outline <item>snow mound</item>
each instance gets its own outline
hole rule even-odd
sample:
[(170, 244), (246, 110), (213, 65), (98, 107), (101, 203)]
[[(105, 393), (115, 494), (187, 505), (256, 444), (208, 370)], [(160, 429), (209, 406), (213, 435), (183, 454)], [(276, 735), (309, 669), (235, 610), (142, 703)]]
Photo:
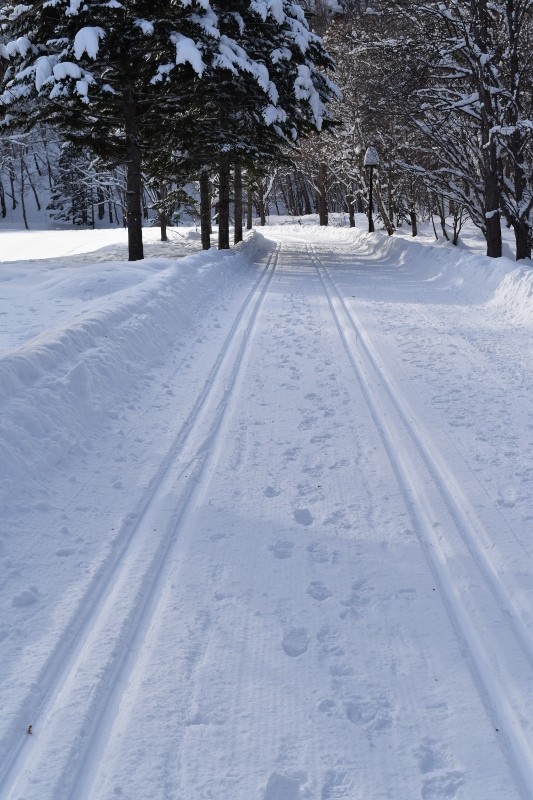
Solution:
[[(525, 324), (533, 322), (533, 265), (529, 262), (516, 262), (506, 257), (495, 259), (455, 246), (443, 240), (436, 242), (433, 237), (406, 238), (399, 232), (391, 237), (381, 231), (371, 234), (359, 228), (339, 227), (335, 225), (320, 228), (312, 218), (302, 218), (299, 224), (293, 224), (295, 234), (305, 226), (305, 239), (320, 241), (331, 239), (332, 243), (343, 242), (354, 246), (354, 261), (366, 261), (376, 267), (388, 265), (411, 275), (414, 281), (433, 283), (436, 298), (442, 297), (442, 302), (475, 305), (490, 305), (506, 316), (510, 323)], [(286, 230), (287, 222), (268, 228), (275, 234), (276, 229)]]
[(436, 289), (453, 294), (458, 302), (476, 305), (483, 304), (497, 305), (509, 319), (519, 323), (533, 322), (533, 267), (517, 263), (505, 257), (495, 259), (458, 249), (449, 243), (437, 244), (422, 243), (397, 237), (389, 237), (383, 234), (373, 235), (359, 231), (348, 234), (363, 252), (381, 261), (387, 259), (398, 264), (403, 269), (410, 269), (421, 281), (433, 281)]
[[(105, 280), (109, 281), (109, 271), (126, 272), (126, 277), (117, 278), (116, 286), (100, 297), (95, 289), (87, 309), (68, 317), (54, 329), (33, 337), (20, 346), (7, 351), (0, 360), (0, 497), (7, 507), (13, 498), (13, 486), (31, 486), (31, 481), (55, 464), (69, 451), (92, 447), (87, 431), (92, 431), (119, 400), (126, 401), (143, 371), (151, 368), (163, 354), (175, 346), (176, 340), (193, 325), (195, 315), (206, 314), (225, 283), (271, 247), (271, 243), (255, 233), (235, 251), (217, 252), (209, 251), (177, 260), (147, 259), (132, 266), (124, 262), (103, 263), (99, 275), (89, 269), (89, 284), (84, 281), (83, 266), (78, 266), (77, 280), (96, 289)], [(69, 304), (74, 301), (72, 280), (64, 280), (63, 285), (56, 279), (54, 288)], [(13, 279), (13, 271), (8, 269), (6, 275)]]

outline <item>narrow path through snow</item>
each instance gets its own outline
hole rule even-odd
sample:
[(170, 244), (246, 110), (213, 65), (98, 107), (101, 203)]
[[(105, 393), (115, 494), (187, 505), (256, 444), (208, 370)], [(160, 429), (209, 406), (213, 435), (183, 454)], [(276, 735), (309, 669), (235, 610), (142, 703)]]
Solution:
[(501, 731), (526, 797), (533, 782), (533, 742), (530, 737), (530, 720), (533, 716), (533, 699), (529, 686), (533, 670), (533, 638), (523, 619), (529, 611), (527, 595), (504, 586), (505, 570), (498, 572), (492, 560), (491, 545), (474, 510), (440, 456), (438, 450), (388, 376), (386, 367), (377, 356), (355, 315), (344, 300), (325, 265), (311, 249), (344, 346), (356, 373), (402, 491), (416, 531), (445, 601), (452, 621), (467, 653), (478, 689), (497, 730)]
[[(344, 232), (278, 228), (271, 232), (278, 244), (257, 264), (229, 271), (215, 298), (199, 300), (196, 320), (172, 321), (178, 271), (164, 270), (120, 300), (120, 317), (111, 302), (98, 308), (99, 328), (88, 318), (81, 337), (89, 373), (122, 341), (123, 351), (153, 332), (152, 312), (161, 324), (160, 357), (149, 367), (150, 351), (121, 370), (128, 389), (112, 395), (85, 436), (34, 484), (34, 506), (8, 509), (10, 529), (20, 537), (20, 550), (1, 595), (23, 580), (12, 611), (18, 622), (6, 629), (3, 686), (10, 710), (1, 724), (0, 795), (7, 800), (213, 799), (258, 800), (478, 800), (528, 800), (532, 783), (532, 627), (528, 570), (530, 486), (524, 403), (505, 411), (509, 444), (497, 465), (490, 460), (501, 417), (498, 392), (515, 379), (525, 394), (532, 372), (507, 376), (503, 342), (491, 375), (485, 368), (485, 347), (501, 322), (496, 312), (473, 305), (454, 306), (456, 294), (420, 277), (421, 267), (368, 256), (361, 242)], [(49, 344), (54, 374), (28, 377), (25, 393), (61, 386), (62, 350)], [(186, 273), (189, 282), (208, 287), (210, 270), (202, 259)], [(121, 319), (109, 345), (94, 344), (85, 330), (103, 338), (104, 320)], [(486, 439), (472, 447), (476, 408), (483, 408)], [(502, 483), (513, 469), (522, 490), (512, 496)], [(454, 404), (468, 379), (471, 408)], [(530, 331), (515, 328), (512, 342), (519, 347)]]

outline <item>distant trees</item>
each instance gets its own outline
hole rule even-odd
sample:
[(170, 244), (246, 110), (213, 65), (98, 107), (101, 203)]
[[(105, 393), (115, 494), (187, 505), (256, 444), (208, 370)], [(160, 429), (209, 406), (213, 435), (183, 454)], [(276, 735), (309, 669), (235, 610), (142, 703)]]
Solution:
[(282, 143), (293, 141), (312, 127), (319, 130), (328, 115), (326, 107), (336, 91), (321, 69), (332, 64), (318, 37), (310, 32), (300, 4), (286, 0), (266, 4), (248, 0), (137, 0), (126, 3), (110, 3), (99, 0), (49, 0), (43, 4), (40, 0), (23, 5), (4, 4), (0, 12), (5, 42), (1, 52), (7, 62), (0, 101), (5, 110), (4, 125), (28, 127), (42, 121), (61, 131), (71, 143), (89, 148), (110, 164), (125, 164), (127, 173), (126, 198), (130, 261), (142, 258), (142, 169), (171, 170), (175, 152), (181, 164), (188, 159), (191, 167), (218, 160), (266, 157), (274, 158)]
[[(376, 197), (383, 222), (388, 230), (405, 219), (416, 234), (416, 213), (436, 214), (447, 237), (445, 218), (452, 216), (454, 242), (465, 211), (485, 235), (488, 255), (498, 257), (502, 251), (501, 221), (514, 229), (517, 258), (531, 258), (533, 233), (533, 0), (368, 0), (338, 0), (336, 4), (308, 0), (318, 14), (325, 3), (329, 9), (321, 13), (320, 24), (329, 19), (324, 42), (337, 62), (336, 78), (344, 97), (331, 108), (338, 122), (325, 137), (304, 143), (293, 183), (305, 164), (305, 174), (317, 176), (326, 169), (328, 202), (336, 208), (343, 193), (347, 207), (368, 202), (367, 179), (360, 157), (368, 145), (377, 146), (381, 158)], [(336, 5), (343, 13), (329, 13)]]
[(419, 64), (423, 65), (427, 80), (417, 91), (417, 107), (413, 119), (426, 144), (420, 149), (439, 153), (439, 162), (429, 169), (422, 163), (417, 164), (419, 169), (429, 171), (452, 200), (464, 205), (485, 236), (488, 256), (498, 256), (502, 254), (501, 221), (502, 215), (515, 232), (517, 258), (531, 257), (533, 222), (533, 106), (532, 102), (533, 68), (531, 45), (533, 30), (533, 0), (467, 0), (460, 3), (455, 0), (443, 2), (393, 4), (407, 22), (415, 37), (425, 44), (426, 53), (420, 48)]
[(3, 136), (0, 142), (0, 220), (7, 219), (21, 218), (26, 227), (29, 228), (28, 213), (33, 208), (42, 211), (53, 185), (53, 175), (60, 150), (59, 142), (41, 126), (37, 125), (31, 132), (18, 132)]
[[(320, 129), (330, 120), (327, 105), (336, 94), (336, 89), (326, 75), (326, 70), (332, 67), (332, 61), (317, 35), (310, 31), (300, 5), (290, 2), (261, 5), (240, 0), (211, 2), (216, 11), (220, 33), (226, 42), (233, 42), (232, 47), (244, 68), (237, 69), (226, 63), (215, 80), (196, 79), (191, 92), (191, 109), (181, 124), (180, 170), (189, 168), (190, 173), (202, 174), (216, 166), (218, 191), (217, 214), (220, 248), (229, 248), (229, 205), (232, 173), (235, 197), (236, 239), (240, 240), (242, 191), (242, 176), (249, 188), (256, 180), (257, 174), (286, 159), (284, 151), (293, 147), (301, 136)], [(204, 229), (202, 239), (206, 248), (210, 244)], [(207, 216), (202, 214), (203, 228), (208, 224)]]
[[(42, 0), (24, 5), (5, 3), (1, 6), (4, 129), (12, 132), (0, 161), (0, 213), (14, 200), (41, 182), (19, 133), (44, 123), (74, 148), (62, 150), (52, 193), (55, 212), (83, 220), (102, 211), (102, 194), (117, 196), (110, 176), (126, 171), (125, 203), (131, 258), (142, 257), (141, 189), (164, 222), (181, 196), (178, 189), (191, 180), (199, 181), (203, 247), (210, 247), (211, 199), (216, 204), (220, 247), (229, 247), (230, 197), (234, 198), (236, 241), (241, 237), (244, 197), (249, 220), (253, 190), (257, 215), (264, 220), (268, 201), (293, 214), (318, 213), (321, 224), (327, 224), (329, 210), (344, 210), (354, 225), (354, 212), (368, 209), (369, 187), (362, 155), (371, 144), (381, 155), (374, 196), (381, 221), (389, 233), (406, 221), (416, 236), (419, 215), (437, 219), (441, 233), (456, 243), (466, 214), (484, 234), (490, 257), (502, 254), (502, 222), (514, 230), (517, 258), (531, 258), (533, 230), (533, 0), (257, 0), (133, 0), (127, 4), (92, 0)], [(69, 206), (67, 185), (85, 161), (90, 171), (79, 181), (80, 190)], [(333, 56), (336, 63), (335, 82), (342, 88), (342, 100), (328, 78)], [(69, 159), (77, 152), (78, 166)]]
[[(81, 3), (68, 0), (56, 0), (46, 3), (34, 2), (24, 6), (7, 4), (2, 10), (5, 35), (9, 38), (3, 50), (10, 63), (4, 77), (5, 89), (2, 98), (9, 124), (32, 125), (37, 118), (62, 131), (67, 138), (79, 145), (86, 145), (109, 160), (125, 164), (127, 168), (127, 184), (126, 197), (130, 260), (143, 258), (142, 238), (141, 177), (143, 145), (160, 131), (162, 121), (156, 110), (162, 106), (163, 96), (169, 105), (175, 104), (200, 55), (190, 39), (176, 40), (174, 36), (177, 17), (187, 33), (196, 32), (199, 27), (193, 20), (193, 11), (201, 13), (201, 9), (174, 5), (173, 19), (164, 14), (169, 3), (136, 2), (129, 4), (95, 2)], [(166, 84), (172, 82), (173, 96)], [(32, 108), (31, 116), (27, 113), (29, 103)]]

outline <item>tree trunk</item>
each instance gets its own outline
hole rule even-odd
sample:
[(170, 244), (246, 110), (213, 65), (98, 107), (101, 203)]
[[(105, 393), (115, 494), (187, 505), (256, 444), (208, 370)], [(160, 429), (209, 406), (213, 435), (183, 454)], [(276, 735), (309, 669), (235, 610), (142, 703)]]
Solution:
[(532, 255), (532, 231), (527, 221), (525, 220), (520, 220), (513, 223), (516, 247), (516, 260), (527, 259), (531, 259)]
[[(488, 207), (492, 206), (492, 210), (487, 211), (485, 226), (486, 252), (487, 257), (498, 258), (502, 256), (502, 243), (501, 224), (500, 213), (494, 207), (492, 203), (488, 203)], [(488, 192), (485, 197), (488, 198)]]
[(312, 215), (312, 209), (311, 200), (309, 194), (308, 188), (300, 172), (296, 174), (296, 191), (299, 198), (299, 202), (303, 204), (303, 214), (308, 215)]
[(160, 208), (159, 212), (160, 230), (160, 237), (162, 242), (168, 242), (167, 227), (168, 222), (167, 205), (167, 187), (164, 182), (160, 182)]
[(211, 246), (210, 236), (211, 234), (211, 211), (209, 173), (205, 170), (200, 173), (200, 213), (201, 241), (203, 250), (209, 250)]
[[(395, 206), (392, 187), (392, 182), (390, 172), (387, 176), (387, 183), (388, 205), (388, 216), (392, 223), (394, 222), (394, 218)], [(412, 235), (416, 235), (415, 233)]]
[(98, 186), (97, 189), (97, 199), (98, 217), (99, 221), (104, 220), (105, 214), (105, 196), (102, 188)]
[(445, 203), (443, 198), (439, 199), (435, 194), (434, 200), (443, 236), (448, 242), (450, 239), (446, 226)]
[(319, 167), (317, 186), (317, 201), (320, 226), (328, 226), (328, 214), (327, 191), (327, 166), (322, 162)]
[(253, 226), (253, 192), (250, 186), (247, 190), (247, 221), (246, 226), (247, 230), (252, 230)]
[(417, 219), (416, 212), (414, 209), (410, 209), (409, 213), (411, 226), (412, 228), (412, 237), (416, 237), (418, 233), (417, 224)]
[(143, 260), (144, 256), (142, 236), (142, 187), (141, 152), (138, 135), (138, 123), (136, 117), (136, 108), (131, 87), (127, 87), (125, 91), (124, 106), (124, 117), (126, 140), (126, 165), (127, 169), (126, 192), (126, 202), (129, 261)]
[(20, 176), (21, 188), (21, 202), (23, 219), (26, 231), (29, 230), (29, 227), (27, 219), (25, 200), (25, 187), (24, 176), (23, 163), (21, 158), (21, 172)]
[(13, 167), (11, 166), (9, 170), (10, 185), (11, 189), (12, 206), (12, 210), (16, 210), (18, 204), (17, 203), (15, 187), (15, 176)]
[(379, 187), (376, 182), (374, 189), (375, 194), (377, 203), (382, 219), (384, 225), (386, 229), (389, 236), (393, 235), (394, 231), (394, 228), (388, 216), (383, 203)]
[(286, 205), (288, 213), (293, 216), (296, 216), (299, 212), (298, 203), (297, 205), (296, 198), (293, 183), (291, 179), (291, 176), (287, 176), (285, 183), (287, 187), (287, 198)]
[[(491, 172), (490, 169), (485, 172), (485, 228), (484, 232), (486, 241), (486, 254), (490, 257), (497, 258), (501, 257), (502, 253), (501, 217), (499, 209), (499, 195), (498, 178), (496, 174)], [(496, 161), (496, 156), (494, 153), (494, 161)], [(488, 146), (492, 149), (492, 145)]]
[(229, 249), (230, 245), (229, 236), (230, 193), (230, 163), (229, 156), (225, 154), (221, 156), (219, 168), (219, 197), (218, 220), (218, 250)]
[(373, 166), (369, 166), (369, 188), (368, 211), (368, 232), (371, 233), (375, 232), (375, 228), (373, 218)]
[[(532, 180), (531, 165), (524, 156), (529, 135), (518, 124), (525, 113), (521, 89), (523, 69), (521, 51), (525, 19), (520, 23), (521, 12), (520, 3), (507, 0), (506, 7), (509, 64), (508, 79), (510, 83), (508, 90), (514, 101), (506, 106), (506, 124), (514, 129), (507, 142), (513, 174), (514, 202), (506, 203), (507, 209), (506, 215), (514, 230), (517, 260), (532, 257), (533, 227), (530, 216), (533, 206), (533, 199), (531, 195), (531, 184)], [(503, 185), (504, 203), (507, 185)], [(529, 202), (525, 202), (527, 194), (529, 194)]]
[(347, 200), (349, 219), (349, 224), (350, 228), (355, 227), (355, 199), (353, 194), (349, 194), (346, 199)]
[(433, 210), (430, 210), (430, 218), (435, 237), (438, 242), (438, 236), (436, 228), (434, 219), (434, 215)]
[(523, 155), (525, 148), (522, 134), (518, 129), (510, 137), (508, 146), (510, 153), (513, 172), (513, 197), (511, 203), (506, 203), (507, 211), (506, 215), (515, 233), (516, 255), (516, 260), (531, 258), (532, 250), (533, 227), (530, 221), (530, 217), (533, 201), (530, 194), (529, 202), (526, 202), (528, 188), (527, 165)]
[(25, 161), (23, 163), (23, 168), (26, 172), (27, 178), (31, 188), (38, 211), (42, 210), (41, 209), (41, 204), (34, 182), (33, 182), (31, 174)]
[(258, 206), (260, 221), (260, 226), (265, 226), (266, 222), (266, 213), (264, 193), (264, 185), (263, 180), (260, 180), (258, 184)]
[(480, 94), (481, 104), (481, 132), (483, 145), (482, 150), (482, 165), (484, 188), (484, 233), (487, 247), (486, 254), (490, 257), (502, 257), (502, 244), (500, 202), (499, 177), (498, 171), (499, 167), (495, 140), (491, 128), (491, 121), (487, 114), (486, 108), (490, 108), (491, 99), (488, 90), (484, 89)]
[(240, 164), (236, 162), (234, 170), (234, 243), (237, 244), (243, 240), (243, 202), (242, 179), (242, 169)]

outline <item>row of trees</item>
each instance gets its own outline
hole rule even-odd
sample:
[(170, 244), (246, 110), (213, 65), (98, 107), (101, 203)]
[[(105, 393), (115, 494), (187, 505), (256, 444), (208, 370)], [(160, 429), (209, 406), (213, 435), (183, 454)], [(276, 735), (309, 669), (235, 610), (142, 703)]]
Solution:
[(168, 182), (199, 176), (205, 206), (209, 174), (216, 168), (219, 174), (219, 247), (229, 247), (229, 173), (234, 164), (237, 190), (243, 165), (250, 176), (283, 157), (281, 152), (294, 147), (300, 136), (321, 130), (330, 118), (327, 106), (337, 94), (325, 71), (333, 64), (319, 37), (310, 30), (300, 3), (289, 0), (130, 0), (126, 3), (97, 0), (40, 0), (23, 5), (4, 3), (0, 12), (3, 39), (0, 54), (3, 58), (3, 124), (6, 131), (22, 131), (42, 124), (61, 134), (75, 149), (92, 151), (108, 171), (123, 164), (126, 174), (126, 202), (130, 260), (142, 259), (143, 174), (164, 209)]
[[(347, 211), (357, 197), (366, 202), (369, 186), (362, 159), (367, 145), (377, 146), (381, 159), (376, 199), (383, 223), (390, 234), (399, 220), (409, 220), (416, 234), (416, 213), (435, 214), (447, 236), (446, 217), (453, 220), (455, 242), (464, 216), (468, 215), (485, 235), (488, 256), (502, 255), (502, 221), (514, 230), (517, 258), (530, 258), (533, 241), (533, 4), (533, 0), (373, 0), (371, 8), (359, 0), (342, 0), (335, 4), (322, 1), (326, 44), (337, 63), (336, 81), (344, 92), (342, 102), (333, 106), (339, 125), (319, 140), (303, 143), (299, 172), (291, 178), (294, 186), (303, 170), (312, 178), (317, 192), (336, 203), (339, 194), (344, 194)], [(332, 14), (333, 8), (343, 5), (342, 13)]]
[[(485, 235), (488, 256), (502, 255), (502, 223), (514, 229), (517, 258), (531, 258), (533, 232), (533, 0), (167, 0), (120, 3), (51, 0), (20, 6), (3, 4), (4, 122), (12, 137), (3, 136), (4, 159), (0, 156), (0, 204), (3, 210), (18, 188), (35, 194), (35, 166), (50, 180), (54, 211), (82, 224), (121, 219), (121, 204), (125, 205), (132, 258), (142, 257), (141, 220), (149, 204), (164, 223), (187, 199), (182, 188), (196, 180), (204, 248), (210, 244), (211, 200), (216, 203), (220, 247), (229, 247), (229, 198), (232, 191), (236, 242), (241, 238), (243, 206), (250, 216), (253, 192), (256, 212), (263, 219), (269, 201), (276, 210), (295, 214), (318, 213), (322, 224), (328, 224), (328, 211), (345, 211), (353, 225), (355, 212), (368, 209), (369, 185), (362, 158), (369, 144), (378, 148), (381, 161), (373, 194), (382, 223), (388, 232), (407, 222), (416, 236), (418, 218), (431, 218), (437, 231), (457, 243), (463, 220), (469, 216)], [(33, 154), (23, 133), (28, 120), (60, 143), (55, 159)], [(336, 61), (334, 76), (341, 98), (326, 75)]]

